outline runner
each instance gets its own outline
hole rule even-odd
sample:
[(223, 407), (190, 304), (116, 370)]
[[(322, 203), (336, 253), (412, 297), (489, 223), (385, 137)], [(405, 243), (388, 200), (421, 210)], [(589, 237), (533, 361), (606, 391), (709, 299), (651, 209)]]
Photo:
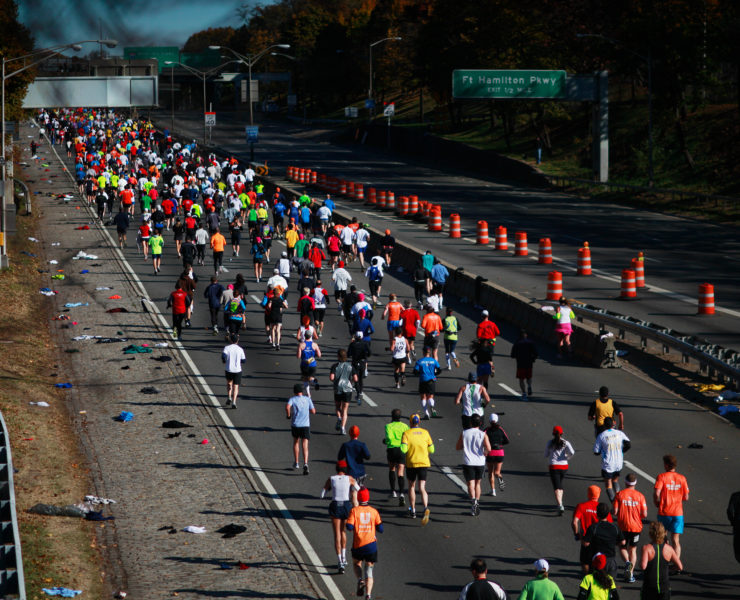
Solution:
[(143, 220), (138, 230), (137, 247), (138, 245), (139, 250), (143, 252), (144, 260), (148, 261), (149, 240), (151, 237), (151, 228), (149, 223), (147, 220)]
[(553, 438), (547, 442), (545, 453), (545, 457), (548, 458), (549, 466), (549, 473), (553, 488), (557, 504), (559, 516), (563, 516), (565, 509), (563, 503), (563, 481), (568, 469), (568, 462), (575, 452), (570, 442), (563, 438), (563, 427), (555, 425), (552, 432)]
[(421, 322), (421, 327), (425, 334), (424, 341), (424, 350), (431, 349), (435, 361), (438, 361), (438, 350), (440, 333), (444, 328), (442, 321), (439, 315), (434, 310), (429, 304), (426, 309), (426, 313)]
[(161, 269), (161, 258), (164, 245), (164, 240), (161, 233), (161, 228), (155, 228), (152, 236), (150, 237), (149, 244), (152, 256), (152, 263), (155, 276)]
[[(574, 511), (571, 526), (574, 536), (576, 542), (580, 542), (580, 561), (583, 572), (588, 573), (589, 571), (592, 554), (588, 547), (583, 543), (583, 537), (590, 526), (598, 520), (596, 510), (601, 492), (600, 486), (592, 485), (587, 488), (587, 494), (588, 500), (577, 505)], [(612, 519), (609, 513), (607, 520)]]
[(278, 352), (280, 349), (283, 312), (289, 307), (287, 302), (280, 294), (278, 289), (272, 291), (272, 297), (270, 298), (265, 310), (269, 327), (269, 338), (272, 345)]
[(564, 600), (564, 597), (559, 587), (556, 583), (549, 579), (549, 563), (544, 559), (539, 559), (534, 562), (535, 578), (527, 582), (520, 593), (519, 600)]
[(507, 595), (501, 586), (494, 582), (488, 580), (487, 575), (488, 571), (486, 563), (483, 559), (477, 558), (470, 562), (470, 569), (474, 577), (474, 581), (466, 585), (461, 592), (458, 600), (507, 600)]
[(641, 600), (670, 600), (669, 566), (674, 566), (678, 573), (684, 569), (680, 558), (672, 547), (665, 543), (666, 531), (662, 523), (655, 521), (650, 523), (648, 533), (652, 543), (648, 545), (644, 545), (641, 550), (641, 568), (643, 572), (643, 583), (641, 589)]
[(389, 296), (389, 300), (381, 316), (381, 320), (385, 320), (387, 317), (387, 327), (389, 338), (389, 344), (391, 344), (396, 333), (396, 329), (400, 327), (401, 323), (401, 314), (403, 310), (403, 305), (397, 301), (397, 296), (392, 292)]
[(339, 260), (338, 267), (332, 272), (332, 279), (334, 286), (334, 293), (340, 315), (343, 314), (343, 303), (347, 293), (348, 284), (353, 280), (350, 274), (345, 268), (345, 264), (343, 260)]
[(218, 278), (214, 276), (210, 280), (210, 284), (204, 289), (204, 298), (207, 298), (210, 314), (211, 328), (215, 336), (218, 332), (218, 316), (221, 310), (222, 304), (222, 299), (224, 291), (224, 287), (218, 282)]
[(631, 473), (625, 477), (626, 487), (616, 495), (614, 504), (613, 515), (617, 520), (617, 524), (624, 536), (627, 545), (619, 550), (625, 563), (624, 581), (628, 583), (635, 583), (634, 570), (637, 557), (637, 547), (643, 526), (643, 519), (647, 519), (648, 514), (646, 501), (644, 495), (636, 490), (637, 477)]
[(405, 385), (406, 380), (405, 369), (409, 354), (408, 343), (402, 332), (401, 327), (396, 327), (395, 332), (396, 337), (392, 340), (390, 348), (392, 357), (392, 363), (394, 367), (394, 379), (396, 390)]
[(300, 359), (300, 367), (305, 393), (310, 399), (310, 387), (312, 382), (318, 392), (320, 385), (315, 375), (317, 364), (317, 359), (321, 357), (321, 351), (317, 343), (312, 340), (309, 332), (306, 332), (304, 340), (299, 344), (296, 356)]
[(434, 264), (430, 272), (432, 283), (432, 293), (438, 297), (437, 309), (440, 310), (443, 305), (443, 295), (447, 280), (449, 277), (449, 270), (437, 259), (435, 259)]
[(223, 269), (223, 256), (226, 243), (224, 236), (220, 233), (220, 229), (216, 228), (215, 232), (211, 237), (210, 242), (210, 246), (213, 251), (214, 272), (217, 276)]
[(391, 234), (391, 230), (386, 228), (385, 234), (380, 243), (381, 248), (383, 256), (385, 260), (387, 268), (391, 266), (391, 258), (395, 245), (395, 238)]
[(377, 561), (377, 542), (376, 531), (383, 533), (383, 525), (377, 510), (369, 506), (370, 493), (367, 488), (361, 488), (357, 493), (358, 506), (352, 508), (346, 526), (348, 530), (353, 531), (353, 540), (352, 553), (354, 572), (358, 579), (357, 588), (357, 596), (364, 596), (366, 600), (371, 600), (374, 583), (374, 566)]
[(243, 365), (246, 361), (246, 357), (244, 351), (238, 344), (239, 340), (238, 334), (230, 334), (230, 344), (224, 347), (222, 354), (222, 360), (225, 365), (225, 373), (227, 385), (227, 397), (226, 406), (232, 406), (235, 410), (237, 407), (237, 403), (239, 388), (241, 382)]
[(346, 533), (345, 529), (348, 516), (360, 487), (352, 477), (346, 474), (347, 468), (346, 461), (341, 460), (336, 463), (336, 474), (328, 478), (321, 492), (322, 500), (330, 491), (331, 502), (329, 508), (329, 514), (331, 518), (334, 537), (335, 550), (337, 554), (338, 564), (338, 570), (340, 574), (344, 573), (347, 565), (346, 554)]
[(689, 490), (686, 478), (676, 472), (677, 460), (675, 456), (668, 454), (663, 456), (664, 472), (657, 476), (654, 488), (654, 503), (658, 510), (658, 520), (671, 535), (671, 544), (679, 560), (681, 556), (680, 536), (683, 532), (684, 528), (683, 502), (688, 501), (689, 497)]
[(338, 349), (337, 354), (338, 362), (332, 365), (329, 378), (333, 382), (334, 390), (334, 399), (337, 418), (335, 429), (345, 436), (349, 404), (352, 398), (352, 394), (354, 390), (354, 386), (358, 381), (358, 376), (356, 371), (350, 362), (347, 362), (347, 351), (343, 349)]
[(321, 280), (317, 278), (315, 286), (310, 293), (314, 301), (313, 318), (317, 328), (319, 338), (322, 337), (324, 328), (324, 322), (327, 305), (329, 302), (328, 291), (322, 287)]
[(487, 390), (490, 376), (495, 374), (495, 368), (493, 362), (493, 356), (494, 346), (490, 340), (481, 340), (478, 338), (471, 343), (471, 351), (470, 358), (472, 363), (476, 365), (476, 377), (483, 387)]
[(609, 397), (609, 389), (605, 386), (601, 386), (599, 390), (599, 397), (590, 405), (588, 413), (588, 419), (594, 421), (595, 437), (607, 429), (605, 425), (605, 419), (608, 417), (614, 419), (616, 415), (619, 420), (619, 425), (618, 429), (624, 430), (624, 416), (618, 404)]
[(516, 361), (516, 376), (518, 380), (521, 391), (521, 397), (523, 401), (527, 401), (532, 394), (532, 377), (533, 365), (538, 356), (537, 350), (533, 342), (529, 339), (526, 331), (522, 330), (520, 334), (520, 339), (512, 346), (511, 355)]
[(509, 439), (507, 434), (499, 422), (499, 415), (495, 413), (490, 413), (489, 418), (490, 424), (485, 431), (490, 443), (490, 450), (486, 458), (486, 464), (491, 490), (490, 494), (496, 497), (496, 492), (495, 483), (498, 483), (499, 491), (503, 492), (506, 484), (501, 474), (504, 457), (504, 446), (509, 444)]
[(362, 404), (363, 390), (363, 384), (367, 367), (367, 359), (372, 355), (370, 345), (365, 339), (364, 341), (362, 332), (356, 332), (347, 349), (348, 356), (354, 368), (358, 378), (356, 385), (356, 398), (358, 406)]
[(463, 430), (472, 427), (472, 415), (477, 414), (482, 419), (485, 408), (491, 400), (487, 392), (477, 381), (476, 375), (471, 372), (468, 375), (468, 382), (460, 387), (455, 399), (455, 404), (461, 406), (461, 410), (462, 414), (461, 418)]
[(237, 335), (245, 322), (246, 303), (242, 297), (240, 292), (235, 286), (234, 291), (234, 296), (225, 307), (225, 321), (227, 329), (227, 335)]
[(559, 339), (558, 346), (558, 358), (562, 358), (562, 352), (564, 347), (569, 356), (572, 356), (572, 350), (570, 341), (570, 337), (572, 333), (572, 320), (575, 319), (575, 314), (564, 296), (560, 296), (559, 304), (553, 317), (558, 321), (556, 328), (556, 333)]
[(123, 207), (121, 207), (113, 219), (113, 221), (116, 226), (117, 230), (119, 247), (122, 249), (126, 246), (126, 240), (127, 232), (130, 222), (130, 214), (124, 211)]
[(444, 341), (446, 365), (448, 370), (451, 370), (451, 360), (453, 360), (456, 367), (460, 368), (460, 363), (455, 352), (459, 334), (461, 327), (458, 319), (453, 313), (452, 308), (447, 307), (446, 312), (446, 316), (443, 322), (444, 332)]
[[(372, 300), (373, 308), (379, 304), (378, 300), (381, 290), (383, 275), (382, 267), (379, 262), (378, 257), (373, 257), (368, 267), (365, 272), (365, 276), (367, 277)], [(361, 263), (363, 262), (364, 250), (361, 254), (358, 247), (358, 251)], [(359, 230), (364, 232), (364, 229)], [(361, 267), (364, 268), (364, 263)]]
[(389, 485), (392, 498), (398, 498), (398, 502), (399, 506), (404, 506), (405, 502), (404, 490), (405, 488), (404, 476), (405, 468), (405, 458), (401, 446), (403, 434), (410, 428), (401, 421), (402, 415), (401, 410), (397, 408), (392, 410), (391, 415), (391, 421), (385, 425), (385, 433), (383, 441), (386, 445), (386, 455), (389, 468)]
[[(362, 223), (355, 233), (355, 241), (357, 253), (360, 263), (361, 270), (365, 268), (364, 258), (368, 245), (370, 237), (370, 234), (368, 230), (368, 225)], [(375, 297), (378, 294), (374, 294)]]
[(409, 506), (408, 513), (409, 518), (416, 518), (415, 502), (416, 498), (416, 482), (419, 481), (419, 489), (424, 509), (422, 525), (426, 525), (429, 521), (430, 513), (428, 506), (428, 493), (426, 489), (427, 476), (430, 465), (430, 456), (435, 450), (434, 444), (427, 430), (420, 427), (420, 416), (415, 414), (410, 417), (410, 428), (403, 433), (401, 439), (401, 450), (406, 456), (406, 468), (408, 483)]
[(346, 460), (348, 467), (347, 472), (356, 479), (361, 486), (365, 486), (366, 474), (364, 462), (371, 459), (369, 450), (364, 442), (359, 441), (360, 430), (357, 425), (353, 425), (349, 429), (350, 440), (342, 444), (338, 453), (338, 460)]
[(597, 522), (590, 525), (584, 536), (583, 541), (584, 545), (592, 552), (592, 557), (601, 554), (606, 557), (606, 570), (610, 576), (615, 578), (617, 573), (616, 551), (617, 545), (622, 549), (625, 545), (625, 541), (623, 533), (611, 520), (606, 517), (611, 517), (609, 507), (604, 503), (598, 503), (596, 510)]
[(481, 314), (482, 316), (482, 321), (477, 325), (476, 336), (480, 342), (489, 342), (492, 347), (495, 346), (496, 338), (500, 335), (500, 331), (498, 327), (489, 317), (489, 310), (483, 310)]
[(293, 395), (288, 401), (286, 405), (286, 418), (291, 419), (291, 432), (293, 439), (294, 469), (299, 469), (299, 459), (301, 448), (304, 456), (303, 475), (309, 475), (309, 464), (310, 414), (316, 414), (316, 410), (310, 397), (304, 395), (304, 384), (298, 383), (293, 386)]
[(490, 437), (480, 428), (481, 418), (479, 414), (473, 414), (471, 418), (471, 427), (463, 430), (456, 444), (456, 449), (463, 452), (463, 473), (466, 481), (471, 502), (471, 516), (478, 516), (480, 512), (481, 480), (483, 475), (487, 455), (491, 452)]
[(404, 309), (400, 315), (402, 329), (409, 346), (408, 361), (410, 365), (412, 357), (416, 359), (415, 344), (415, 340), (421, 320), (421, 318), (417, 310), (413, 308), (410, 300), (404, 300)]
[(413, 370), (419, 377), (419, 385), (418, 390), (420, 395), (421, 409), (424, 415), (425, 420), (430, 419), (430, 409), (432, 417), (438, 417), (435, 407), (434, 392), (435, 394), (435, 384), (437, 376), (441, 371), (439, 363), (432, 356), (432, 349), (428, 347), (424, 351), (424, 355), (421, 359), (417, 360)]
[[(594, 454), (602, 456), (602, 474), (609, 499), (613, 502), (616, 494), (619, 490), (619, 477), (624, 463), (623, 454), (630, 449), (631, 443), (628, 437), (620, 430), (613, 429), (613, 420), (608, 416), (604, 421), (604, 425), (607, 429), (601, 433), (596, 439), (593, 449)], [(656, 507), (659, 502), (656, 498)]]
[[(307, 315), (301, 316), (301, 324), (296, 334), (296, 338), (299, 344), (305, 339), (307, 331), (310, 335), (312, 340), (317, 340), (318, 338), (315, 327), (310, 323), (310, 319)], [(268, 339), (269, 342), (269, 336)]]
[(608, 561), (604, 555), (599, 553), (590, 562), (591, 572), (587, 574), (581, 582), (578, 595), (576, 600), (619, 600), (619, 596), (614, 579), (605, 570)]
[(186, 318), (187, 312), (191, 302), (187, 293), (182, 288), (180, 281), (175, 284), (175, 289), (168, 298), (167, 307), (172, 309), (173, 327), (172, 335), (176, 340), (181, 340), (183, 322)]

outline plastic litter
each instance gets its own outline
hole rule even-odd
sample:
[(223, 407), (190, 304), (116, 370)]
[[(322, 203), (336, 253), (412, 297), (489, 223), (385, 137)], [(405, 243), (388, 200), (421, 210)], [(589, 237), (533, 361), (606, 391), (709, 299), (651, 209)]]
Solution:
[(85, 519), (91, 521), (104, 521), (113, 520), (116, 518), (112, 516), (103, 516), (102, 511), (91, 511), (85, 514)]
[(73, 260), (87, 259), (88, 260), (97, 260), (99, 256), (95, 255), (89, 254), (83, 251), (79, 251), (73, 258)]
[(99, 337), (96, 341), (97, 344), (108, 343), (128, 342), (128, 338), (118, 338), (114, 337), (108, 338)]
[(50, 265), (51, 264), (54, 265), (58, 264), (58, 260), (54, 259), (48, 261)]
[(206, 533), (206, 529), (207, 528), (198, 526), (190, 525), (191, 526), (186, 526), (183, 530), (184, 532), (193, 533), (197, 534)]
[(151, 358), (151, 359), (159, 362), (168, 362), (173, 360), (171, 356), (164, 356), (152, 357)]
[(628, 355), (629, 353), (629, 351), (625, 350), (617, 350), (616, 353), (618, 357), (623, 357)]
[(38, 292), (46, 296), (53, 296), (59, 293), (49, 288), (41, 288)]
[(702, 449), (703, 447), (703, 445), (698, 443), (692, 443), (688, 445), (688, 448), (693, 449)]
[(80, 271), (80, 274), (88, 274), (90, 271), (88, 269), (84, 269)]
[(77, 227), (76, 226), (75, 230), (88, 230), (90, 229), (89, 225), (85, 225)]
[(121, 299), (121, 296), (117, 294), (111, 295), (113, 296), (108, 297), (108, 299)]
[(50, 596), (58, 596), (62, 597), (71, 598), (75, 597), (78, 595), (82, 594), (82, 590), (75, 590), (67, 588), (61, 587), (55, 587), (53, 588), (42, 588), (42, 591), (46, 594)]
[(227, 563), (220, 563), (219, 566), (221, 570), (228, 570), (233, 569), (233, 567)]
[(118, 503), (114, 500), (109, 498), (100, 497), (90, 494), (85, 496), (84, 501), (93, 504), (101, 504), (105, 505)]
[(52, 241), (51, 246), (59, 246), (62, 244), (59, 242), (53, 242)]
[(65, 275), (63, 274), (56, 274), (51, 276), (52, 279), (60, 280), (64, 280), (65, 279)]
[(40, 401), (36, 402), (32, 401), (28, 403), (31, 405), (35, 405), (41, 407), (48, 407), (51, 405), (50, 404), (44, 401)]
[(207, 445), (209, 444), (209, 440), (206, 438), (205, 438), (198, 444), (203, 445)]
[(63, 306), (66, 308), (71, 308), (76, 307), (87, 306), (90, 304), (86, 302), (84, 303), (80, 302), (76, 302), (74, 303), (67, 303)]
[(54, 388), (67, 389), (71, 388), (74, 386), (72, 384), (68, 382), (63, 382), (65, 383), (60, 383), (54, 384)]
[(730, 390), (723, 390), (715, 399), (716, 402), (722, 402), (730, 400), (734, 400), (740, 398), (740, 393), (735, 392)]
[(115, 419), (121, 422), (130, 422), (133, 418), (134, 417), (133, 413), (126, 411), (122, 411)]
[(27, 239), (35, 243), (39, 242), (39, 240), (34, 237), (28, 237)]
[(83, 341), (87, 340), (96, 339), (100, 337), (101, 336), (84, 335), (80, 335), (72, 338), (72, 340), (77, 341)]
[(105, 286), (101, 286), (94, 288), (97, 290), (95, 291), (100, 291), (109, 290), (113, 289), (113, 288)]
[(62, 516), (82, 518), (85, 514), (85, 512), (75, 505), (70, 505), (62, 506), (39, 503), (28, 509), (28, 513), (50, 516)]
[(157, 343), (153, 346), (155, 347), (160, 348), (168, 348), (169, 346), (170, 345), (166, 342), (162, 342), (161, 343)]

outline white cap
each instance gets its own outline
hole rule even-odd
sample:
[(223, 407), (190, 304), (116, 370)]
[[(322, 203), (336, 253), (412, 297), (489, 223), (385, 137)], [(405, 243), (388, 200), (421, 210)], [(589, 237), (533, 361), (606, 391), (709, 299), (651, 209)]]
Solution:
[(481, 314), (483, 315), (481, 316), (487, 317), (485, 316), (489, 316), (489, 311), (487, 310), (483, 310)]
[(544, 559), (539, 559), (534, 562), (534, 568), (536, 572), (548, 572), (549, 570), (549, 563)]
[(498, 414), (494, 413), (491, 413), (489, 417), (490, 422), (492, 423), (496, 423), (499, 421), (499, 417)]
[(363, 333), (360, 331), (359, 331), (354, 334), (357, 339), (362, 339), (363, 337)]

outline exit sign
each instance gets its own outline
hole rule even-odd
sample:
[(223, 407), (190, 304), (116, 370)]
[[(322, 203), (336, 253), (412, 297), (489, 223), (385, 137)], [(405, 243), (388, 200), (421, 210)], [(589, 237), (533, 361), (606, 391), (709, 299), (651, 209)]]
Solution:
[(528, 70), (454, 70), (452, 76), (453, 97), (463, 99), (507, 98), (512, 99), (556, 99), (565, 97), (566, 71)]

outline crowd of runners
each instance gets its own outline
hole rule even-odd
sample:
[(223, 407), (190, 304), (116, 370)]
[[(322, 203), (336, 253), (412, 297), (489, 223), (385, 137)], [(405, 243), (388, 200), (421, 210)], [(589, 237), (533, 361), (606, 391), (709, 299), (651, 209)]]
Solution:
[[(333, 388), (337, 433), (348, 437), (337, 450), (336, 473), (327, 478), (320, 495), (330, 499), (329, 510), (339, 573), (347, 569), (347, 531), (352, 533), (351, 556), (359, 596), (371, 598), (378, 551), (376, 535), (384, 530), (379, 512), (371, 506), (364, 462), (371, 457), (357, 424), (348, 427), (350, 405), (363, 403), (369, 357), (384, 353), (389, 360), (388, 379), (397, 390), (407, 385), (407, 377), (417, 377), (418, 411), (405, 418), (399, 408), (393, 409), (384, 432), (388, 469), (388, 494), (414, 519), (427, 526), (432, 515), (427, 481), (435, 446), (426, 423), (438, 416), (435, 385), (440, 372), (460, 368), (460, 322), (446, 301), (448, 269), (428, 250), (410, 274), (415, 297), (403, 299), (392, 293), (383, 296), (383, 279), (393, 262), (395, 240), (390, 230), (372, 244), (369, 228), (355, 218), (343, 224), (333, 217), (335, 206), (329, 195), (321, 200), (266, 187), (251, 167), (232, 157), (222, 159), (156, 130), (150, 123), (103, 111), (79, 110), (39, 113), (44, 136), (63, 147), (74, 164), (79, 191), (104, 224), (116, 228), (120, 247), (126, 247), (131, 230), (142, 258), (158, 276), (165, 256), (183, 266), (167, 302), (172, 314), (172, 337), (181, 339), (196, 306), (209, 308), (211, 333), (227, 338), (222, 354), (227, 382), (226, 407), (238, 408), (245, 353), (239, 337), (245, 328), (264, 330), (264, 350), (280, 352), (287, 338), (296, 358), (296, 383), (284, 411), (291, 424), (293, 468), (309, 476), (309, 442), (311, 434), (312, 390), (320, 390), (319, 363), (330, 364), (328, 384)], [(650, 542), (637, 549), (648, 513), (648, 501), (639, 490), (636, 473), (624, 473), (624, 453), (630, 449), (623, 412), (604, 386), (584, 417), (594, 421), (595, 441), (589, 451), (600, 456), (606, 501), (600, 501), (602, 488), (593, 484), (584, 490), (585, 500), (577, 505), (570, 521), (584, 576), (577, 598), (617, 598), (618, 556), (623, 560), (623, 580), (634, 583), (637, 567), (642, 573), (642, 600), (661, 600), (669, 597), (669, 570), (680, 571), (684, 505), (689, 493), (686, 479), (676, 472), (677, 459), (667, 454), (651, 495), (658, 517), (646, 527)], [(502, 332), (484, 309), (464, 355), (475, 366), (462, 380), (453, 402), (460, 409), (460, 434), (455, 447), (460, 450), (472, 517), (480, 515), (482, 493), (501, 494), (507, 488), (502, 468), (509, 439), (499, 414), (487, 411), (497, 338)], [(576, 450), (561, 425), (555, 424), (544, 448), (543, 468), (548, 470), (554, 494), (553, 510), (564, 515), (563, 483)], [(537, 347), (523, 330), (511, 351), (523, 402), (533, 396), (533, 366), (538, 357)], [(518, 597), (537, 600), (563, 598), (558, 586), (549, 579), (549, 564), (542, 558), (533, 565), (535, 575)], [(460, 598), (506, 598), (503, 588), (487, 579), (485, 561), (476, 558), (470, 565), (474, 581), (463, 589)], [(561, 350), (569, 353), (572, 312), (564, 298), (554, 312)], [(346, 327), (346, 344), (329, 352), (321, 344), (327, 319), (335, 319)], [(250, 286), (264, 314), (262, 323), (246, 322)], [(250, 255), (253, 270), (247, 274), (228, 267), (244, 250)], [(298, 330), (282, 331), (286, 315), (298, 316)]]

